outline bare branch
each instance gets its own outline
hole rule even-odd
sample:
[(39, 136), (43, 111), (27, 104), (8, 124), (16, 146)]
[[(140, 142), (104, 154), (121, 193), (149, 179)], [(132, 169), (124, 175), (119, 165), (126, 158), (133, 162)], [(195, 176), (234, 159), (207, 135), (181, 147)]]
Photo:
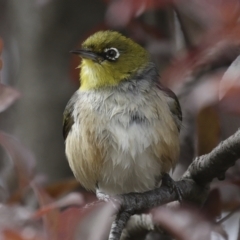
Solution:
[[(201, 203), (205, 199), (209, 183), (215, 178), (222, 178), (229, 167), (233, 166), (238, 158), (240, 157), (240, 129), (237, 132), (226, 140), (222, 142), (210, 153), (196, 158), (189, 167), (181, 180), (176, 182), (177, 187), (182, 190), (183, 198), (185, 200), (197, 202)], [(178, 199), (177, 193), (165, 186), (160, 186), (162, 187), (143, 193), (130, 193), (119, 196), (121, 207), (118, 216), (127, 216), (124, 222), (122, 217), (117, 217), (112, 228), (112, 232), (116, 232), (117, 234), (111, 236), (110, 240), (116, 240), (120, 239), (119, 233), (125, 227), (130, 215), (143, 212), (145, 210), (174, 201)]]
[(184, 173), (183, 178), (190, 178), (194, 180), (197, 184), (205, 185), (211, 182), (216, 177), (221, 180), (224, 179), (224, 176), (227, 169), (234, 165), (236, 161), (240, 156), (240, 129), (237, 132), (226, 140), (222, 142), (210, 153), (197, 158), (194, 161), (189, 167), (185, 174)]

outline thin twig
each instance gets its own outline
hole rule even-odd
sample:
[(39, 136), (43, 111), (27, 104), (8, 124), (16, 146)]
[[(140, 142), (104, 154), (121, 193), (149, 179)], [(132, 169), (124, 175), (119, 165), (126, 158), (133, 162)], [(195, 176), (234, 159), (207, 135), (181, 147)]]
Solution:
[[(214, 177), (222, 177), (229, 167), (235, 164), (236, 160), (240, 157), (240, 129), (237, 132), (226, 140), (222, 142), (210, 153), (197, 158), (193, 162), (189, 167), (181, 180), (175, 183), (177, 187), (182, 190), (182, 195), (183, 199), (201, 203), (205, 199), (206, 195), (207, 187)], [(118, 214), (118, 216), (122, 216), (121, 221), (117, 218), (111, 232), (116, 233), (110, 240), (120, 240), (121, 233), (131, 215), (142, 212), (145, 210), (174, 201), (178, 199), (177, 193), (165, 186), (160, 186), (162, 187), (143, 193), (132, 193), (119, 196), (121, 203), (121, 210)]]
[(217, 224), (221, 224), (227, 220), (233, 215), (237, 212), (240, 211), (240, 205), (238, 206), (232, 211), (224, 217), (217, 222)]

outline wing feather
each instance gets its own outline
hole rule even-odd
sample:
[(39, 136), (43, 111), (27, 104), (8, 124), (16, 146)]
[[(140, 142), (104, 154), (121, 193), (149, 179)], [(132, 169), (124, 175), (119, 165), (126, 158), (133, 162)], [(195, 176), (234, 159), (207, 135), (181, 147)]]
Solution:
[(177, 97), (174, 92), (170, 90), (170, 89), (163, 86), (159, 83), (158, 86), (159, 89), (165, 92), (165, 93), (169, 98), (168, 105), (171, 112), (173, 114), (174, 120), (177, 126), (179, 131), (180, 131), (182, 123), (182, 113), (180, 104)]
[(73, 124), (74, 124), (74, 119), (72, 115), (74, 107), (75, 101), (76, 103), (77, 95), (77, 91), (71, 98), (67, 104), (64, 111), (63, 116), (63, 136), (65, 141), (71, 129)]

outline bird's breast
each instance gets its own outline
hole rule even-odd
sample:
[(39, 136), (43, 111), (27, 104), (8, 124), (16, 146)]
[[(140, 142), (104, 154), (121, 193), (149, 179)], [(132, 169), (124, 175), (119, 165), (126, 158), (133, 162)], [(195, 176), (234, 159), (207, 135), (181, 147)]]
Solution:
[[(76, 176), (86, 187), (92, 189), (94, 183), (104, 192), (108, 194), (118, 194), (130, 192), (140, 192), (153, 189), (156, 185), (162, 172), (168, 172), (175, 162), (178, 153), (178, 133), (164, 99), (164, 95), (159, 95), (154, 92), (141, 94), (110, 92), (101, 93), (96, 91), (95, 93), (79, 93), (81, 95), (74, 111), (75, 123), (71, 132), (66, 141), (76, 146), (71, 146), (75, 153), (71, 150), (68, 151), (69, 155), (68, 158)], [(69, 139), (75, 137), (75, 142)], [(91, 181), (91, 187), (88, 185)], [(166, 113), (161, 116), (164, 111)]]

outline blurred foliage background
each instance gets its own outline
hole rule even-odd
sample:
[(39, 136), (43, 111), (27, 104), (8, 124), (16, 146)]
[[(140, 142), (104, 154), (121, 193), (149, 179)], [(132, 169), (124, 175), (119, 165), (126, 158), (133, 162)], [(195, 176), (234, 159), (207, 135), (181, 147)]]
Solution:
[[(0, 199), (4, 204), (2, 210), (6, 221), (0, 222), (0, 231), (4, 232), (6, 239), (46, 239), (75, 239), (105, 239), (107, 231), (106, 213), (112, 212), (108, 209), (88, 210), (83, 213), (69, 207), (65, 212), (60, 211), (71, 205), (83, 205), (94, 200), (94, 196), (85, 192), (73, 178), (64, 154), (64, 144), (62, 136), (62, 113), (69, 98), (79, 86), (79, 72), (77, 68), (80, 58), (70, 55), (69, 51), (80, 46), (83, 40), (98, 30), (115, 29), (134, 39), (146, 48), (151, 53), (153, 60), (157, 63), (163, 84), (171, 88), (179, 97), (183, 110), (183, 127), (181, 133), (181, 154), (179, 163), (173, 175), (176, 179), (180, 177), (195, 156), (208, 153), (222, 140), (234, 133), (240, 125), (240, 55), (240, 4), (238, 0), (219, 1), (199, 0), (57, 0), (0, 0), (0, 48), (1, 52), (0, 73), (0, 109), (1, 113), (0, 124), (0, 143), (3, 147), (0, 152), (0, 195)], [(236, 212), (234, 222), (225, 227), (230, 240), (239, 239), (239, 215), (238, 211), (240, 204), (240, 162), (227, 172), (227, 179), (223, 182), (214, 181), (208, 203), (208, 210), (213, 216), (203, 221), (211, 222), (223, 212)], [(179, 223), (177, 219), (168, 231), (181, 239), (194, 239), (181, 236), (182, 232), (177, 229)], [(188, 215), (183, 211), (178, 215), (186, 216), (185, 227), (189, 227), (195, 213), (189, 210)], [(85, 223), (81, 225), (79, 232), (74, 235), (76, 224), (80, 222), (87, 219), (89, 228), (84, 229)], [(201, 235), (201, 226), (196, 232), (197, 239), (209, 239)], [(28, 220), (43, 218), (43, 222), (28, 224)], [(33, 216), (37, 203), (46, 207), (40, 210)], [(96, 216), (96, 210), (104, 221), (91, 217), (92, 211)], [(33, 189), (38, 199), (34, 201), (29, 189)], [(166, 212), (166, 218), (173, 217), (173, 212)], [(98, 227), (89, 234), (85, 230), (91, 228)], [(210, 223), (207, 233), (212, 233), (213, 229)], [(26, 231), (30, 229), (33, 237)], [(78, 189), (77, 193), (72, 191)]]
[(0, 34), (4, 42), (3, 56), (4, 62), (4, 67), (1, 78), (2, 82), (16, 87), (22, 93), (22, 97), (15, 106), (4, 113), (1, 123), (2, 128), (15, 135), (27, 146), (33, 151), (37, 159), (37, 166), (40, 171), (46, 173), (50, 180), (56, 180), (62, 177), (70, 175), (70, 171), (64, 153), (64, 145), (62, 135), (62, 113), (67, 102), (71, 95), (78, 88), (77, 84), (72, 81), (70, 74), (70, 55), (69, 51), (75, 47), (87, 33), (91, 29), (96, 25), (103, 21), (106, 5), (100, 1), (81, 1), (77, 0), (65, 1), (21, 1), (8, 1), (0, 0)]

